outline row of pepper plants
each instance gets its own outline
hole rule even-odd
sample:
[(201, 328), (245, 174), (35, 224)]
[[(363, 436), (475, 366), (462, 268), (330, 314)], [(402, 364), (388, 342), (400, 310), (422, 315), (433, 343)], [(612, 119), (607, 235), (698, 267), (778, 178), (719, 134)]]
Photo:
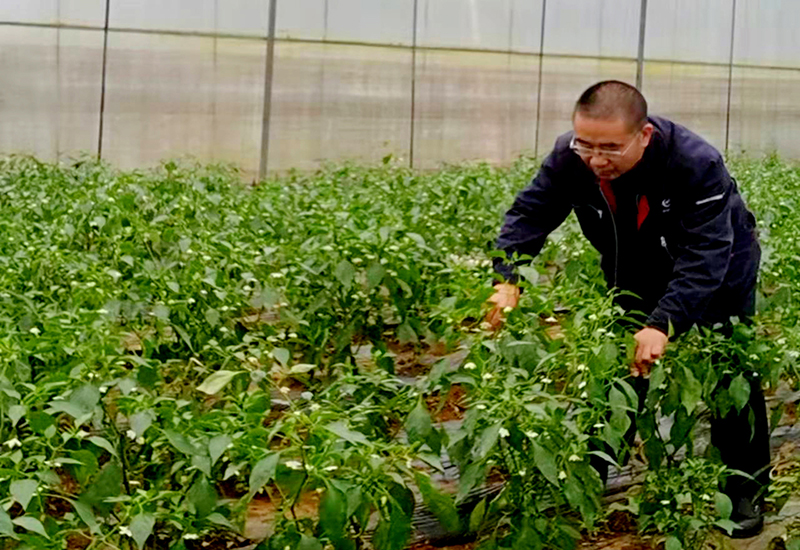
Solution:
[[(731, 530), (731, 504), (718, 488), (728, 474), (711, 455), (694, 453), (699, 417), (747, 405), (744, 371), (758, 371), (770, 387), (797, 381), (798, 196), (800, 171), (774, 158), (733, 161), (733, 168), (758, 218), (765, 249), (759, 317), (755, 326), (738, 325), (732, 338), (690, 333), (652, 372), (645, 408), (637, 413), (636, 381), (627, 374), (632, 340), (602, 282), (596, 255), (570, 219), (530, 267), (522, 268), (524, 297), (499, 334), (489, 333), (482, 321), (492, 282), (492, 244), (506, 208), (537, 167), (527, 158), (503, 169), (477, 163), (420, 174), (395, 165), (389, 157), (379, 166), (336, 165), (313, 173), (291, 173), (249, 186), (233, 167), (167, 163), (155, 170), (123, 172), (85, 158), (57, 166), (22, 156), (0, 162), (0, 548), (183, 549), (229, 546), (240, 542), (251, 501), (268, 502), (273, 512), (263, 549), (403, 549), (413, 537), (412, 514), (423, 506), (452, 534), (472, 533), (484, 548), (570, 549), (601, 525), (608, 512), (595, 460), (618, 464), (626, 454), (641, 451), (649, 466), (645, 484), (623, 507), (637, 517), (642, 533), (669, 549), (700, 548), (719, 531)], [(464, 362), (439, 361), (413, 381), (398, 374), (397, 353), (444, 353), (468, 348)], [(463, 390), (463, 417), (453, 430), (436, 421), (453, 387)], [(459, 467), (459, 486), (451, 492), (437, 482), (444, 453)], [(626, 449), (632, 412), (644, 443), (641, 449)], [(791, 480), (779, 484), (778, 504), (794, 489)], [(675, 419), (668, 435), (657, 430), (659, 417)], [(500, 488), (487, 494), (475, 491), (489, 483)], [(711, 366), (710, 356), (729, 358)]]

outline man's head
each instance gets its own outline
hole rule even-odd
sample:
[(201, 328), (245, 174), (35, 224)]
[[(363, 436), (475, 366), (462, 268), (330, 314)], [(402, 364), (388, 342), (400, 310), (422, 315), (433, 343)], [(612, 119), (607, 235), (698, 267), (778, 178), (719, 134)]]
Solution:
[(641, 93), (634, 87), (619, 81), (604, 81), (594, 85), (585, 91), (577, 101), (573, 115), (574, 138), (571, 146), (598, 178), (611, 180), (620, 176), (635, 166), (642, 157), (652, 136), (653, 126), (647, 122), (647, 103)]

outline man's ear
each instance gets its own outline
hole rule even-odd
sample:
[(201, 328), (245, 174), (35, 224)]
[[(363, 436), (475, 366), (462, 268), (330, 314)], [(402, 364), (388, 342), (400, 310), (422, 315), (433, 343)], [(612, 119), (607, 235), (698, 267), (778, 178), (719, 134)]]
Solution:
[(650, 123), (646, 123), (642, 129), (642, 143), (645, 148), (649, 144), (653, 134), (654, 126)]

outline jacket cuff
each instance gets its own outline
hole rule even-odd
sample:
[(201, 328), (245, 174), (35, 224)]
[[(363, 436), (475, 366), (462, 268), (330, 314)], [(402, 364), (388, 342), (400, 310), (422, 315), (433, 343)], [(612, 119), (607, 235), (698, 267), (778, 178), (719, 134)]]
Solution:
[[(676, 337), (688, 331), (691, 327), (691, 323), (682, 322), (658, 307), (647, 319), (645, 325), (649, 327), (654, 328), (662, 332), (670, 338)], [(670, 335), (670, 328), (672, 333)]]
[(495, 272), (499, 274), (503, 278), (506, 283), (517, 284), (519, 280), (519, 276), (515, 273), (514, 266), (508, 264), (501, 258), (493, 258), (493, 265)]

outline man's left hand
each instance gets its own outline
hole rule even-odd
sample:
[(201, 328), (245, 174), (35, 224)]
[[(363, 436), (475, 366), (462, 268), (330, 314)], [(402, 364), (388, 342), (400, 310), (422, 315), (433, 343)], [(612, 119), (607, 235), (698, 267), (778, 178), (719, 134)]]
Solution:
[(648, 327), (641, 330), (634, 335), (636, 342), (635, 360), (630, 370), (632, 376), (636, 377), (649, 375), (650, 367), (655, 361), (663, 356), (668, 342), (668, 336), (657, 329)]

